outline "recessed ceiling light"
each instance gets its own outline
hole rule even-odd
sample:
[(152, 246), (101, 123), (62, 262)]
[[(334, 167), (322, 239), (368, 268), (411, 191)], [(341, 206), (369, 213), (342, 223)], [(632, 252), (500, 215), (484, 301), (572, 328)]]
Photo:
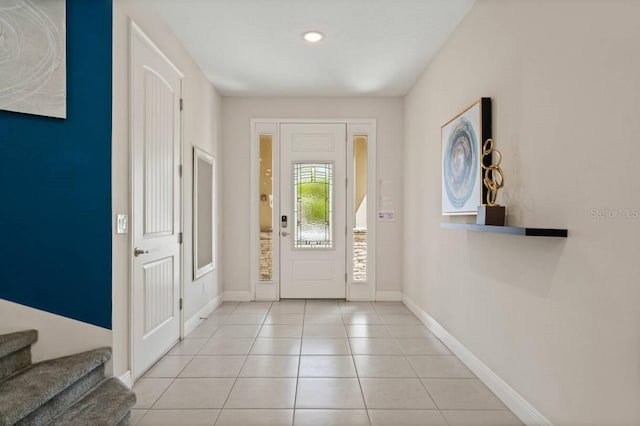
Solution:
[(303, 34), (303, 39), (311, 43), (316, 43), (320, 41), (324, 38), (323, 34), (317, 31), (308, 31)]

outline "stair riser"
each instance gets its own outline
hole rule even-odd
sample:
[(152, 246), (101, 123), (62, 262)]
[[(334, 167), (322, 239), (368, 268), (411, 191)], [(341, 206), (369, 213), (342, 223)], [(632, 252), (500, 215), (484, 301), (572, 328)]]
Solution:
[(31, 365), (31, 349), (29, 345), (0, 359), (0, 381)]
[(56, 396), (15, 424), (21, 426), (38, 426), (47, 424), (76, 402), (80, 398), (104, 379), (104, 363), (80, 379)]

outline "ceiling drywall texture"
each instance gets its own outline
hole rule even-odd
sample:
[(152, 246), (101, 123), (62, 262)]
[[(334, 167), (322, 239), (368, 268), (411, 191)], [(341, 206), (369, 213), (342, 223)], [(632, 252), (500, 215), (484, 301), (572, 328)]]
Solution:
[[(227, 96), (402, 96), (409, 90), (431, 59), (473, 4), (473, 0), (182, 0), (148, 0), (148, 7), (155, 9), (168, 24), (222, 95)], [(300, 36), (307, 30), (319, 30), (327, 37), (317, 45), (309, 45)]]

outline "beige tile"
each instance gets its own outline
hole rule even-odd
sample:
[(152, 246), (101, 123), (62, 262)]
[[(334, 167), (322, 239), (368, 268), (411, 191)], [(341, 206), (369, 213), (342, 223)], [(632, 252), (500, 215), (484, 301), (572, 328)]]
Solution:
[(377, 302), (372, 304), (378, 313), (389, 314), (411, 314), (411, 313), (402, 302)]
[(264, 325), (260, 331), (259, 336), (261, 338), (294, 338), (302, 336), (302, 325)]
[(221, 408), (230, 391), (235, 379), (229, 378), (177, 378), (153, 406), (153, 409), (196, 409)]
[(253, 343), (254, 339), (250, 338), (216, 338), (215, 336), (207, 342), (201, 350), (200, 355), (247, 355)]
[(232, 377), (237, 377), (246, 357), (247, 356), (241, 355), (214, 356), (208, 355), (197, 355), (180, 374), (180, 377), (187, 378), (195, 378)]
[(190, 338), (209, 338), (218, 330), (219, 325), (209, 322), (204, 322), (193, 330), (188, 336)]
[(265, 314), (270, 310), (271, 304), (273, 302), (240, 302), (232, 312), (234, 314), (254, 314), (258, 313)]
[(247, 359), (240, 373), (239, 377), (297, 377), (298, 369), (298, 356), (268, 355), (250, 355)]
[(347, 333), (349, 337), (360, 338), (390, 338), (392, 337), (387, 329), (385, 325), (347, 325)]
[(294, 419), (294, 426), (368, 426), (370, 425), (366, 410), (334, 410), (326, 409), (322, 410), (314, 409), (296, 409)]
[(333, 301), (309, 301), (306, 303), (305, 314), (339, 314), (341, 313), (339, 305)]
[(509, 411), (503, 410), (443, 410), (442, 413), (449, 425), (454, 426), (522, 426), (525, 424)]
[(300, 353), (301, 341), (303, 339), (297, 338), (257, 338), (251, 350), (251, 355), (297, 355)]
[(299, 325), (303, 324), (303, 320), (304, 314), (300, 313), (271, 313), (266, 317), (265, 324), (270, 324), (293, 325)]
[(304, 337), (316, 337), (337, 338), (346, 337), (346, 331), (344, 325), (305, 325), (303, 332)]
[(405, 355), (452, 355), (450, 351), (436, 338), (411, 338), (409, 339), (397, 339), (398, 344)]
[(431, 337), (435, 337), (425, 326), (421, 325), (387, 325), (387, 328), (392, 336), (396, 338), (408, 338)]
[(142, 419), (147, 412), (147, 410), (143, 409), (132, 409), (131, 411), (130, 424), (132, 426), (136, 426)]
[(399, 346), (394, 339), (374, 338), (351, 338), (349, 340), (353, 354), (356, 355), (401, 355), (402, 353)]
[(231, 314), (224, 320), (224, 324), (233, 325), (258, 325), (263, 323), (267, 314)]
[(166, 356), (156, 363), (143, 377), (168, 378), (176, 378), (180, 373), (192, 359), (194, 355), (177, 355), (175, 356)]
[(304, 324), (307, 325), (343, 325), (343, 320), (342, 315), (338, 314), (315, 314), (307, 313), (304, 317)]
[(207, 341), (207, 338), (190, 338), (190, 337), (183, 340), (176, 345), (174, 347), (169, 353), (169, 355), (193, 355), (197, 354)]
[(226, 314), (230, 313), (237, 307), (238, 303), (239, 302), (224, 302), (216, 308), (213, 312), (213, 314), (221, 314), (226, 313)]
[(454, 356), (408, 356), (407, 358), (417, 375), (422, 378), (475, 378), (474, 374), (460, 361)]
[(372, 426), (387, 426), (391, 425), (396, 426), (445, 426), (448, 424), (438, 410), (369, 410), (369, 415)]
[(350, 355), (351, 353), (349, 342), (346, 338), (315, 338), (305, 337), (302, 341), (302, 355)]
[(226, 319), (230, 314), (228, 313), (211, 313), (203, 323), (204, 324), (219, 325), (223, 324)]
[(221, 325), (214, 335), (213, 338), (253, 338), (257, 336), (260, 330), (261, 325)]
[(364, 403), (358, 382), (358, 379), (344, 378), (300, 378), (298, 381), (298, 388), (296, 400), (296, 409), (301, 408), (324, 408), (347, 409), (364, 409)]
[(385, 324), (390, 325), (423, 325), (413, 314), (407, 313), (409, 314), (379, 314)]
[(296, 378), (238, 378), (225, 405), (225, 408), (293, 408), (296, 391)]
[(380, 325), (384, 324), (382, 318), (378, 314), (374, 313), (366, 312), (368, 313), (352, 313), (343, 315), (343, 320), (345, 324), (363, 324)]
[(361, 378), (360, 381), (366, 404), (368, 409), (426, 409), (424, 410), (436, 409), (435, 405), (418, 379), (402, 378)]
[(402, 378), (407, 377), (412, 378), (417, 376), (403, 356), (390, 356), (368, 355), (363, 356), (354, 356), (356, 366), (359, 377), (381, 377)]
[(440, 409), (475, 409), (480, 410), (507, 409), (502, 403), (483, 383), (476, 379), (421, 379), (430, 394)]
[(331, 377), (335, 378), (344, 377), (357, 377), (352, 356), (337, 356), (300, 356), (300, 366), (299, 377)]
[(149, 410), (139, 424), (141, 426), (173, 426), (178, 425), (201, 426), (213, 426), (220, 411), (221, 410), (200, 410), (187, 409), (183, 410)]
[(293, 410), (289, 409), (223, 409), (215, 426), (280, 426), (292, 424), (293, 418)]
[(137, 401), (134, 408), (139, 409), (151, 408), (156, 401), (165, 391), (169, 387), (173, 381), (173, 379), (165, 378), (142, 378), (137, 381), (134, 386), (133, 389), (136, 394)]
[(369, 302), (339, 302), (338, 304), (341, 312), (344, 314), (355, 313), (368, 313), (366, 312), (374, 313), (376, 312), (374, 306)]
[(273, 303), (269, 312), (271, 314), (303, 314), (305, 311), (305, 301), (282, 301), (278, 302)]

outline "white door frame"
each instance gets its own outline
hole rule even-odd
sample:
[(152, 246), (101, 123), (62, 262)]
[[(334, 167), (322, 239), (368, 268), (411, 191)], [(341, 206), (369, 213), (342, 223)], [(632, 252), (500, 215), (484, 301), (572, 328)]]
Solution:
[[(347, 236), (346, 257), (348, 277), (346, 292), (347, 300), (363, 300), (376, 301), (376, 233), (377, 221), (376, 217), (377, 199), (376, 119), (327, 118), (323, 119), (257, 119), (250, 119), (251, 134), (250, 219), (250, 292), (242, 294), (234, 294), (234, 300), (280, 300), (279, 284), (280, 238), (275, 238), (275, 234), (279, 231), (280, 205), (279, 190), (280, 180), (280, 125), (284, 123), (308, 123), (312, 124), (325, 123), (343, 123), (347, 125), (347, 153), (353, 153), (353, 137), (359, 135), (366, 135), (368, 139), (367, 176), (367, 246), (367, 281), (353, 281), (352, 271), (353, 241), (353, 231), (351, 226), (347, 226)], [(268, 134), (273, 137), (273, 241), (273, 281), (259, 281), (260, 232), (259, 223), (259, 136)], [(353, 179), (350, 178), (347, 193), (347, 224), (352, 223), (354, 214)], [(353, 163), (351, 155), (347, 159), (347, 176), (353, 176)]]
[[(135, 222), (133, 216), (134, 196), (134, 184), (133, 173), (134, 169), (133, 146), (134, 135), (133, 114), (134, 95), (131, 89), (133, 78), (132, 66), (133, 62), (133, 50), (134, 37), (140, 38), (151, 47), (184, 79), (184, 75), (180, 70), (147, 35), (133, 19), (129, 19), (129, 67), (128, 71), (129, 103), (128, 121), (129, 133), (129, 207), (128, 254), (129, 258), (128, 291), (129, 304), (128, 308), (129, 318), (128, 324), (129, 342), (128, 361), (132, 384), (140, 377), (134, 377), (134, 346), (135, 342), (133, 329), (134, 325), (134, 290), (133, 286), (134, 278), (134, 232), (133, 227)], [(180, 244), (180, 263), (179, 284), (180, 301), (184, 300), (184, 244)], [(179, 220), (180, 228), (179, 232), (183, 233), (184, 227), (184, 176), (180, 178), (180, 193)], [(183, 111), (180, 109), (180, 131), (179, 150), (180, 154), (179, 163), (183, 164), (184, 151), (183, 147), (184, 133), (184, 126)], [(184, 339), (184, 309), (180, 309), (180, 327), (180, 340)], [(182, 83), (180, 97), (182, 98)]]

